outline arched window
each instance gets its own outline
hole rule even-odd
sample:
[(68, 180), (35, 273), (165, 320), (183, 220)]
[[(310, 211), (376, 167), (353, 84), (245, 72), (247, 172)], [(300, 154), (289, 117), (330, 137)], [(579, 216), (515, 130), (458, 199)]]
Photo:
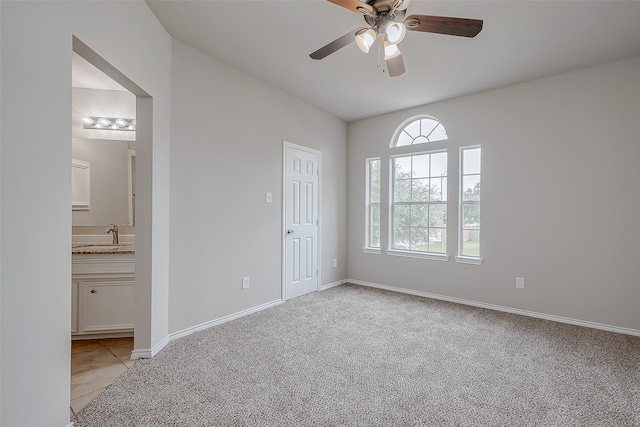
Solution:
[(447, 136), (445, 127), (435, 118), (428, 116), (417, 116), (409, 119), (398, 127), (391, 142), (391, 147), (397, 147), (413, 145), (446, 140)]
[[(427, 257), (435, 257), (439, 258), (447, 256), (447, 232), (448, 154), (446, 150), (441, 148), (425, 151), (429, 147), (419, 146), (414, 152), (395, 155), (391, 154), (391, 185), (390, 189), (391, 203), (391, 219), (389, 253), (417, 253)], [(401, 124), (395, 132), (391, 144), (391, 148), (424, 144), (448, 139), (445, 128), (437, 119), (427, 116), (417, 116), (409, 119)]]

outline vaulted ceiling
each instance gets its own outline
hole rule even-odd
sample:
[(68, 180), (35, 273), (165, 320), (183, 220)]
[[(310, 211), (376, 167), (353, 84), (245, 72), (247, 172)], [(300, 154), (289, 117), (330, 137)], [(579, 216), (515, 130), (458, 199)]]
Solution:
[(200, 51), (321, 108), (346, 121), (354, 120), (542, 77), (582, 67), (640, 54), (640, 1), (440, 1), (412, 0), (407, 13), (482, 19), (485, 27), (476, 38), (467, 38), (410, 31), (401, 45), (406, 68), (406, 74), (391, 78), (383, 71), (375, 49), (365, 55), (353, 43), (320, 61), (309, 58), (310, 53), (357, 27), (367, 26), (362, 16), (326, 0), (238, 0), (228, 1), (146, 0), (149, 7), (174, 38)]

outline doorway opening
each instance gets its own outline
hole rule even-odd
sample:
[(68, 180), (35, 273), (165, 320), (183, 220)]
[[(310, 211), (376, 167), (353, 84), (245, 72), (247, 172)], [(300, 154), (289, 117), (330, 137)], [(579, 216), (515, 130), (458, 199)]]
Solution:
[[(71, 284), (72, 312), (71, 335), (75, 345), (72, 350), (72, 358), (80, 354), (77, 348), (101, 353), (104, 361), (110, 355), (125, 369), (134, 361), (129, 359), (135, 348), (148, 346), (146, 338), (151, 336), (150, 325), (142, 319), (151, 304), (150, 283), (140, 283), (150, 277), (151, 266), (144, 247), (135, 247), (139, 236), (134, 227), (151, 223), (150, 213), (145, 210), (143, 214), (134, 205), (136, 188), (145, 188), (135, 184), (142, 179), (149, 180), (150, 168), (136, 168), (136, 155), (140, 155), (143, 162), (152, 160), (145, 158), (152, 143), (152, 97), (74, 35), (72, 42), (72, 54), (74, 59), (72, 71), (74, 110), (72, 117), (72, 136), (83, 144), (77, 151), (72, 147), (74, 161), (91, 151), (92, 161), (79, 159), (81, 174), (73, 174), (74, 185), (81, 181), (80, 203), (76, 203), (76, 193), (73, 198), (74, 227), (68, 232), (73, 236), (73, 253), (84, 252), (80, 257), (73, 255)], [(71, 400), (77, 399), (76, 409), (95, 394), (87, 392), (87, 387), (101, 388), (80, 378), (74, 384), (74, 375), (84, 370), (81, 366), (74, 371), (72, 362)], [(85, 111), (76, 111), (75, 101), (82, 98)], [(85, 80), (81, 85), (77, 84), (77, 71)], [(81, 73), (77, 67), (91, 69), (91, 73)], [(107, 370), (114, 372), (113, 363), (107, 363)], [(108, 239), (90, 242), (95, 236)], [(108, 95), (106, 103), (100, 93)]]

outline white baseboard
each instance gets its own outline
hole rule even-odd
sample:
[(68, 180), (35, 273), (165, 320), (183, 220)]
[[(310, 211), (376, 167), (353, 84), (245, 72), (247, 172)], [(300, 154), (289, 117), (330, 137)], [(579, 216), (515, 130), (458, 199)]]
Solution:
[(456, 303), (510, 313), (564, 323), (618, 333), (636, 336), (640, 336), (640, 330), (633, 329), (603, 324), (542, 313), (508, 307), (442, 295), (425, 292), (404, 288), (363, 281), (351, 279), (348, 279), (343, 282), (369, 287), (387, 290), (402, 293)]
[(171, 341), (211, 327), (225, 323), (266, 309), (274, 307), (283, 303), (283, 299), (280, 299), (245, 310), (226, 316), (216, 319), (170, 334), (169, 338)]
[(320, 286), (319, 290), (322, 291), (344, 284), (347, 281), (345, 280), (340, 280), (338, 281), (323, 285)]
[(147, 358), (151, 358), (160, 352), (170, 341), (169, 335), (155, 345), (150, 349), (140, 349), (132, 351), (131, 359)]
[(148, 358), (152, 358), (157, 354), (171, 341), (211, 327), (225, 323), (235, 319), (267, 309), (281, 304), (285, 301), (282, 300), (276, 300), (249, 309), (216, 319), (173, 333), (170, 334), (152, 348), (150, 349), (140, 349), (132, 351), (131, 359)]

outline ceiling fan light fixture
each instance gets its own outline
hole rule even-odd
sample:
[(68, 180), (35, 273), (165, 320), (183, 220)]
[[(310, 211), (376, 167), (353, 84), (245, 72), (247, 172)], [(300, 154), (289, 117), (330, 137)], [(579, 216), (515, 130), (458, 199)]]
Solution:
[(375, 30), (371, 28), (367, 28), (369, 29), (359, 31), (356, 35), (355, 39), (358, 47), (363, 53), (368, 53), (371, 47), (374, 43), (377, 37)]
[(402, 53), (401, 52), (397, 44), (393, 44), (386, 41), (384, 45), (385, 55), (384, 57), (385, 61), (396, 57), (400, 55)]
[(387, 24), (385, 31), (386, 33), (386, 38), (389, 43), (393, 44), (397, 44), (403, 41), (406, 34), (406, 29), (405, 25), (401, 22), (392, 21)]

